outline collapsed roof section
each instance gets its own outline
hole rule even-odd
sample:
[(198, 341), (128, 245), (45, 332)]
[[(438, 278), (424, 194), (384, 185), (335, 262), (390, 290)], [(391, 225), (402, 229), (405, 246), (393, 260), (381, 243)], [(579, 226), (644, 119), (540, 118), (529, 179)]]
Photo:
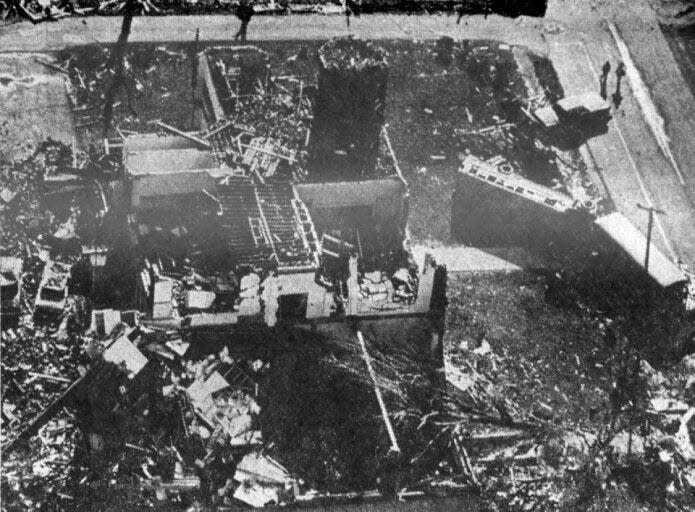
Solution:
[[(314, 269), (318, 265), (317, 242), (312, 223), (307, 211), (292, 184), (284, 178), (269, 179), (261, 183), (249, 177), (226, 177), (217, 189), (219, 193), (222, 215), (225, 220), (224, 232), (229, 238), (229, 245), (243, 249), (245, 258), (256, 259), (263, 257), (277, 262), (280, 269)], [(242, 239), (235, 238), (238, 234)]]
[[(217, 167), (211, 152), (198, 148), (199, 144), (183, 137), (165, 137), (149, 134), (129, 137), (124, 141), (124, 161), (130, 192), (131, 226), (135, 242), (145, 250), (147, 257), (159, 252), (176, 253), (176, 246), (186, 246), (192, 254), (224, 242), (225, 250), (220, 254), (233, 264), (264, 268), (276, 266), (280, 269), (312, 269), (318, 266), (318, 249), (312, 221), (288, 176), (276, 175), (265, 179), (258, 173), (248, 173), (242, 168)], [(180, 256), (187, 257), (193, 255), (182, 252)]]
[[(368, 134), (363, 128), (365, 112), (353, 112), (358, 98), (346, 99), (341, 89), (336, 89), (336, 81), (325, 84), (322, 97), (316, 86), (304, 79), (292, 76), (278, 76), (269, 78), (266, 53), (255, 47), (214, 47), (206, 50), (199, 55), (197, 85), (195, 93), (197, 104), (196, 118), (199, 128), (208, 131), (207, 139), (212, 146), (215, 159), (221, 165), (230, 163), (230, 156), (235, 156), (238, 161), (244, 159), (252, 148), (256, 148), (256, 160), (276, 160), (263, 163), (264, 170), (273, 172), (273, 166), (278, 160), (283, 167), (286, 163), (297, 180), (310, 182), (366, 180), (383, 178), (400, 174), (383, 127), (386, 89), (386, 78), (380, 81), (374, 92), (374, 101), (362, 109), (375, 110)], [(339, 108), (352, 113), (353, 122), (344, 122), (335, 128), (335, 109)], [(318, 126), (315, 118), (319, 102), (323, 106), (334, 106), (333, 110), (324, 108)], [(321, 158), (312, 158), (310, 153), (320, 147)], [(325, 98), (333, 98), (333, 102), (317, 101), (318, 96)]]
[(527, 247), (544, 248), (556, 238), (565, 239), (572, 234), (584, 232), (590, 223), (590, 216), (586, 208), (569, 197), (554, 190), (537, 184), (520, 176), (514, 175), (505, 164), (494, 165), (495, 160), (485, 161), (469, 154), (464, 160), (459, 170), (452, 208), (452, 235), (461, 242), (478, 247)]
[[(309, 222), (301, 222), (300, 217), (305, 211), (291, 184), (281, 180), (259, 184), (250, 177), (228, 176), (207, 189), (180, 194), (170, 206), (158, 201), (155, 207), (141, 209), (130, 216), (133, 239), (145, 257), (166, 254), (174, 257), (179, 256), (197, 268), (215, 267), (231, 269), (241, 266), (256, 268), (277, 268), (280, 272), (300, 269), (309, 270), (317, 268), (318, 262), (316, 239)], [(210, 259), (215, 253), (224, 260), (215, 265)], [(171, 196), (163, 196), (163, 200), (169, 201)]]
[(490, 162), (481, 160), (469, 154), (463, 161), (459, 172), (467, 175), (501, 189), (505, 189), (515, 195), (523, 197), (529, 200), (560, 212), (565, 212), (575, 207), (574, 202), (571, 198), (552, 189), (539, 185), (532, 181), (504, 170), (507, 168), (503, 165), (495, 166)]

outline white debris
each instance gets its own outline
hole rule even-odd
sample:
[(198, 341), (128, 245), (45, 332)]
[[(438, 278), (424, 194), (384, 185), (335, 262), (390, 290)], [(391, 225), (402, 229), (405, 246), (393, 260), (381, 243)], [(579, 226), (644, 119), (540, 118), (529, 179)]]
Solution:
[(489, 343), (485, 340), (483, 339), (479, 347), (472, 350), (473, 353), (479, 355), (485, 355), (491, 352), (491, 347)]

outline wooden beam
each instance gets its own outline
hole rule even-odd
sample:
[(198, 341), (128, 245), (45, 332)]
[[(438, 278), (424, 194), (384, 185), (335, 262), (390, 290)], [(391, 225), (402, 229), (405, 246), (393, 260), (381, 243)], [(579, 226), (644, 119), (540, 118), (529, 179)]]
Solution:
[(6, 455), (15, 450), (19, 445), (21, 441), (27, 440), (39, 431), (41, 427), (47, 423), (60, 412), (66, 404), (68, 399), (76, 390), (89, 374), (85, 374), (85, 376), (79, 378), (64, 392), (37, 416), (29, 422), (27, 426), (11, 441), (2, 447), (2, 452)]
[(202, 139), (208, 139), (213, 136), (225, 130), (230, 127), (233, 127), (240, 131), (253, 135), (255, 133), (248, 129), (238, 125), (233, 121), (228, 121), (221, 126), (204, 135)]
[(372, 365), (371, 358), (367, 351), (365, 342), (362, 333), (358, 330), (356, 334), (362, 354), (363, 358), (365, 361), (370, 378), (371, 378), (375, 393), (381, 412), (391, 443), (391, 450), (395, 452), (400, 452), (400, 448), (397, 441), (393, 427), (391, 423), (381, 391), (376, 379), (376, 375)]
[(480, 487), (480, 483), (472, 466), (467, 451), (463, 445), (455, 435), (453, 441), (456, 449), (459, 456), (461, 465), (469, 475), (471, 481), (475, 486)]
[(164, 129), (180, 136), (188, 139), (208, 149), (212, 149), (212, 145), (204, 140), (182, 131), (174, 127), (157, 120), (153, 123)]

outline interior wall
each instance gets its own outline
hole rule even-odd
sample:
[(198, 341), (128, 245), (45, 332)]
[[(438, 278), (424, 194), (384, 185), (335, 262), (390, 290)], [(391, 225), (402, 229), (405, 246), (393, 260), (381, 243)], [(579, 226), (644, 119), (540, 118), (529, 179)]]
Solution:
[(303, 273), (281, 274), (278, 276), (280, 288), (280, 295), (301, 294), (308, 294), (307, 309), (307, 319), (319, 318), (327, 316), (330, 309), (330, 305), (333, 301), (332, 296), (326, 289), (315, 282), (315, 272), (305, 272)]
[(135, 208), (140, 206), (149, 198), (167, 196), (171, 196), (173, 201), (177, 201), (177, 196), (181, 194), (188, 194), (202, 191), (203, 189), (210, 190), (214, 190), (215, 186), (215, 182), (208, 172), (204, 171), (193, 171), (189, 172), (184, 172), (168, 174), (158, 174), (139, 176), (132, 180), (131, 205)]
[(317, 210), (334, 208), (360, 206), (371, 206), (376, 221), (386, 224), (393, 223), (400, 225), (403, 218), (406, 213), (405, 202), (406, 188), (402, 181), (396, 178), (389, 178), (376, 180), (317, 183), (302, 183), (295, 186), (299, 196), (313, 215)]

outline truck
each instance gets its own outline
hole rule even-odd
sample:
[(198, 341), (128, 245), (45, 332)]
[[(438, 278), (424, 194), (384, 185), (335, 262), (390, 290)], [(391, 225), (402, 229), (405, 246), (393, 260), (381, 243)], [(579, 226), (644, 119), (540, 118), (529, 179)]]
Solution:
[(532, 115), (546, 128), (554, 128), (560, 126), (570, 126), (574, 128), (605, 127), (611, 118), (610, 109), (610, 104), (595, 92), (588, 92), (580, 94), (571, 95), (561, 99), (551, 105), (534, 110)]

